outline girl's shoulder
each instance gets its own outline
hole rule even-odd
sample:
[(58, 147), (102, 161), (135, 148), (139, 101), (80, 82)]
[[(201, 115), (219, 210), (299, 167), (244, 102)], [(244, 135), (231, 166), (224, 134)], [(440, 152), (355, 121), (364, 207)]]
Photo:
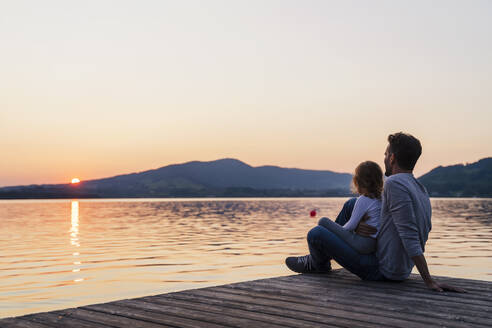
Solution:
[(371, 198), (364, 195), (360, 195), (357, 200), (357, 202), (361, 204), (365, 204), (369, 205), (374, 204), (381, 203), (381, 199), (375, 198)]
[(361, 196), (358, 196), (357, 200), (360, 201), (373, 201), (374, 199), (364, 195), (359, 195)]

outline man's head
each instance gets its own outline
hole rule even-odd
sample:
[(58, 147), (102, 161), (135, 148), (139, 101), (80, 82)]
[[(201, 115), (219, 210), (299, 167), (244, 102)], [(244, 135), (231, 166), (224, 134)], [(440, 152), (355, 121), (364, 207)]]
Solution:
[(385, 154), (385, 175), (388, 176), (400, 172), (412, 172), (418, 159), (423, 151), (419, 140), (409, 134), (398, 132), (399, 133), (392, 134), (388, 136), (388, 145)]

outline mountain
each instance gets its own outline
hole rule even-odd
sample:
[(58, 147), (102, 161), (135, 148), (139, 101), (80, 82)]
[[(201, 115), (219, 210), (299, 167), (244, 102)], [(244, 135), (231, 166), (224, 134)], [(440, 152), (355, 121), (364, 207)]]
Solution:
[(444, 167), (440, 166), (432, 170), (418, 179), (423, 183), (431, 196), (438, 197), (492, 197), (492, 157), (482, 159), (477, 162), (465, 165), (461, 164)]
[(158, 169), (101, 179), (84, 181), (76, 185), (68, 184), (17, 186), (0, 188), (0, 198), (76, 198), (123, 197), (205, 197), (292, 196), (346, 196), (351, 194), (349, 189), (351, 178), (351, 174), (328, 171), (307, 170), (269, 166), (254, 167), (235, 159), (222, 159), (205, 163), (196, 161), (162, 167)]
[[(351, 196), (350, 188), (351, 175), (346, 173), (336, 173), (331, 171), (309, 170), (271, 166), (254, 167), (235, 159), (221, 159), (215, 161), (205, 162), (195, 161), (167, 166), (156, 169), (107, 178), (83, 181), (78, 184), (51, 184), (7, 187), (0, 188), (0, 199), (31, 198), (98, 198), (153, 197), (284, 197)], [(492, 158), (484, 158), (477, 162), (465, 165), (439, 166), (419, 178), (433, 197), (492, 197)]]

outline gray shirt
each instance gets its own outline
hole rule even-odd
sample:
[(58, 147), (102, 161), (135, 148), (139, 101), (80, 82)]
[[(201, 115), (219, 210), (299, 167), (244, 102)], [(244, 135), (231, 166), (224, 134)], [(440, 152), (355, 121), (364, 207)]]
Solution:
[(410, 173), (401, 173), (390, 176), (385, 182), (384, 187), (378, 238), (377, 243), (377, 256), (381, 273), (387, 278), (395, 280), (404, 280), (409, 276), (414, 265), (411, 257), (423, 254), (431, 227), (431, 206), (428, 194), (424, 186)]

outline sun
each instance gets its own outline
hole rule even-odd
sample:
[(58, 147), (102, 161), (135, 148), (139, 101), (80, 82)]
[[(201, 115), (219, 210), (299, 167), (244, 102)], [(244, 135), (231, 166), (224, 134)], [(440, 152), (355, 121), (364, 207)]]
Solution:
[(77, 178), (73, 178), (71, 181), (72, 184), (76, 184), (80, 182), (81, 181)]

